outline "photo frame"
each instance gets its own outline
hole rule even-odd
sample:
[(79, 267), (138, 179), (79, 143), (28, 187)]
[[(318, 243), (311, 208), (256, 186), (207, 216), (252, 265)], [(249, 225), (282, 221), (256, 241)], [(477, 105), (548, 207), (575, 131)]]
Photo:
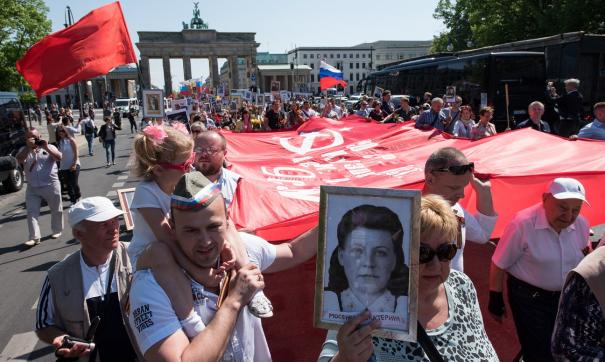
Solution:
[[(381, 328), (374, 332), (375, 336), (406, 341), (416, 341), (417, 323), (418, 263), (420, 229), (419, 217), (421, 194), (419, 190), (408, 190), (321, 186), (320, 199), (319, 241), (316, 265), (314, 324), (317, 328), (337, 329), (348, 320), (369, 309), (373, 319), (381, 320)], [(374, 264), (369, 266), (364, 263)]]
[(162, 118), (164, 117), (165, 108), (164, 103), (164, 94), (163, 90), (147, 89), (142, 91), (143, 103), (143, 117)]
[(175, 122), (179, 122), (182, 123), (186, 127), (189, 132), (191, 132), (190, 128), (189, 119), (187, 108), (182, 108), (177, 110), (166, 112), (166, 119), (169, 124), (171, 124)]
[(456, 100), (456, 87), (454, 86), (447, 86), (446, 88), (445, 97), (444, 101), (448, 103), (454, 103)]
[(117, 192), (121, 208), (124, 213), (124, 219), (126, 230), (132, 230), (134, 227), (134, 222), (131, 211), (130, 206), (132, 203), (135, 191), (135, 188), (128, 188), (126, 189), (118, 189)]

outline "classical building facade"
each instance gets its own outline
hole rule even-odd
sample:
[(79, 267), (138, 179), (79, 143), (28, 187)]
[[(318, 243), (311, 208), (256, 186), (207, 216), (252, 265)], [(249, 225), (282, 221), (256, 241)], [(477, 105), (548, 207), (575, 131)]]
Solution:
[[(94, 102), (100, 107), (108, 100), (112, 101), (118, 98), (133, 98), (137, 97), (137, 88), (139, 77), (135, 63), (117, 67), (113, 69), (106, 75), (93, 78), (81, 83), (83, 84), (82, 95), (85, 102)], [(55, 103), (61, 106), (65, 106), (70, 105), (75, 108), (78, 108), (79, 101), (75, 83), (66, 87), (46, 95), (41, 98), (41, 103), (49, 105)]]
[(350, 47), (298, 47), (288, 52), (288, 63), (309, 66), (311, 70), (309, 88), (315, 92), (319, 92), (319, 69), (321, 60), (343, 71), (343, 78), (348, 84), (344, 94), (355, 93), (357, 84), (368, 74), (381, 65), (395, 61), (423, 56), (429, 53), (432, 41), (377, 41), (370, 43), (364, 43)]
[(256, 68), (256, 49), (260, 44), (255, 41), (255, 33), (229, 32), (219, 32), (209, 29), (207, 24), (199, 17), (199, 10), (196, 3), (190, 24), (183, 23), (183, 30), (179, 32), (138, 32), (139, 40), (136, 44), (140, 52), (140, 66), (143, 76), (143, 87), (150, 87), (150, 76), (149, 59), (158, 58), (162, 59), (165, 89), (166, 94), (172, 92), (172, 79), (170, 65), (170, 58), (181, 58), (183, 62), (184, 79), (192, 79), (191, 64), (191, 58), (208, 58), (211, 77), (213, 87), (217, 87), (220, 81), (218, 63), (218, 58), (226, 58), (232, 75), (230, 89), (246, 88), (247, 84), (240, 84), (240, 80), (238, 64), (238, 58), (244, 58), (247, 71), (251, 77), (246, 79), (255, 78), (253, 74)]

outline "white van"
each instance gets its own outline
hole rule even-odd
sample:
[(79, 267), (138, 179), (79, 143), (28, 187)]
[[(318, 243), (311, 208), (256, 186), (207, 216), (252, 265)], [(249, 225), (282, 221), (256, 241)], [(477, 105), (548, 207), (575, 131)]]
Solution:
[(116, 99), (114, 103), (115, 108), (117, 108), (122, 115), (123, 119), (127, 117), (130, 110), (132, 108), (137, 116), (139, 112), (139, 102), (137, 98), (124, 98), (122, 99)]

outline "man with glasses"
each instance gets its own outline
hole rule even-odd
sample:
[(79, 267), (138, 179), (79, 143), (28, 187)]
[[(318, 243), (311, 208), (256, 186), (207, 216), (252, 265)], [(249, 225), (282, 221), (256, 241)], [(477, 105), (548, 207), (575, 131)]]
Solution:
[[(491, 192), (491, 186), (489, 182), (482, 182), (473, 175), (474, 164), (468, 161), (465, 155), (460, 151), (451, 147), (446, 147), (433, 152), (425, 162), (425, 184), (423, 190), (423, 195), (430, 194), (440, 195), (448, 201), (459, 219), (460, 229), (457, 242), (458, 251), (451, 264), (452, 269), (463, 271), (463, 250), (466, 240), (482, 244), (488, 242), (497, 220), (497, 215), (494, 210)], [(465, 187), (470, 183), (477, 195), (476, 207), (477, 211), (474, 215), (463, 208), (458, 202), (464, 195)]]
[(575, 268), (589, 251), (589, 225), (586, 219), (579, 215), (583, 205), (587, 202), (583, 185), (577, 180), (570, 178), (556, 178), (550, 184), (539, 203), (518, 212), (505, 228), (492, 258), (489, 281), (489, 311), (498, 322), (505, 314), (503, 291), (505, 274), (507, 274), (508, 298), (521, 347), (524, 361), (553, 361), (551, 350), (551, 338), (554, 329), (561, 292), (568, 273)]
[(194, 150), (196, 157), (194, 164), (195, 169), (200, 172), (211, 181), (218, 184), (228, 207), (231, 203), (235, 194), (238, 182), (241, 176), (231, 171), (224, 167), (225, 163), (226, 149), (227, 143), (225, 138), (221, 133), (210, 130), (197, 134), (194, 138)]

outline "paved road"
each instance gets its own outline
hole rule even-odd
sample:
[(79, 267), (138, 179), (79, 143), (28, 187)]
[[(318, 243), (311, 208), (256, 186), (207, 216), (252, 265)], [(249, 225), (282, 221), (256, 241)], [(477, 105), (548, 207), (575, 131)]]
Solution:
[[(53, 349), (39, 341), (32, 331), (35, 324), (35, 310), (42, 282), (48, 268), (72, 252), (78, 249), (77, 242), (72, 238), (71, 231), (67, 228), (60, 239), (50, 239), (50, 216), (47, 207), (43, 207), (40, 221), (43, 241), (39, 246), (29, 249), (21, 244), (28, 239), (24, 198), (25, 186), (21, 191), (9, 194), (0, 194), (0, 283), (2, 291), (0, 311), (0, 361), (19, 360), (54, 361)], [(116, 165), (109, 168), (105, 167), (105, 151), (99, 142), (95, 140), (94, 156), (88, 157), (85, 142), (81, 142), (81, 171), (79, 181), (83, 196), (106, 195), (119, 206), (115, 190), (135, 186), (135, 180), (129, 176), (129, 159), (133, 138), (129, 130), (118, 131), (118, 138), (116, 144)], [(65, 213), (70, 202), (64, 201)], [(63, 218), (67, 227), (66, 212)], [(125, 118), (123, 125), (129, 124)]]

